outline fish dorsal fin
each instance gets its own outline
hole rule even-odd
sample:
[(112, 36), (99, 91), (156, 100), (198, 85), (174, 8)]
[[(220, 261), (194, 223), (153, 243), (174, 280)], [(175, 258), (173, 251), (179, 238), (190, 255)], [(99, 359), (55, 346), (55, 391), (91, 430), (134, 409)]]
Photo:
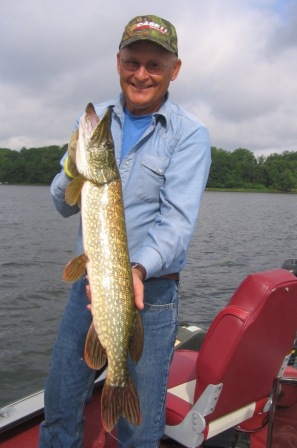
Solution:
[(72, 182), (70, 182), (65, 191), (65, 199), (67, 203), (67, 204), (72, 206), (76, 204), (80, 204), (81, 191), (84, 183), (85, 181), (84, 177), (81, 175), (77, 176)]
[(97, 125), (100, 120), (95, 110), (93, 103), (88, 103), (85, 110), (86, 117), (84, 118), (87, 120), (89, 120), (91, 127), (91, 129), (94, 129)]
[(129, 351), (131, 358), (134, 362), (138, 362), (141, 357), (143, 349), (144, 339), (144, 335), (142, 321), (140, 315), (138, 311), (136, 311), (136, 319), (134, 331), (131, 337), (129, 345)]
[(107, 360), (106, 354), (104, 349), (100, 342), (94, 326), (95, 325), (91, 324), (90, 328), (89, 328), (85, 344), (84, 354), (84, 358), (87, 365), (91, 368), (97, 370), (101, 369), (105, 364)]
[(85, 272), (86, 269), (86, 265), (88, 261), (88, 258), (86, 254), (82, 254), (77, 257), (73, 259), (68, 263), (64, 269), (62, 277), (63, 281), (68, 282), (73, 282), (77, 280), (82, 277)]

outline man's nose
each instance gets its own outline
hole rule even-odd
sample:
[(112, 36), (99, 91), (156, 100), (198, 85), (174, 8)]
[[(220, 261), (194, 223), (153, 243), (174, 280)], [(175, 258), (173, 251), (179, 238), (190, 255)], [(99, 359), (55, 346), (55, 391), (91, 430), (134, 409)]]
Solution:
[(135, 77), (136, 76), (139, 78), (144, 78), (149, 76), (149, 72), (146, 69), (145, 65), (143, 64), (141, 64), (138, 69), (135, 73)]

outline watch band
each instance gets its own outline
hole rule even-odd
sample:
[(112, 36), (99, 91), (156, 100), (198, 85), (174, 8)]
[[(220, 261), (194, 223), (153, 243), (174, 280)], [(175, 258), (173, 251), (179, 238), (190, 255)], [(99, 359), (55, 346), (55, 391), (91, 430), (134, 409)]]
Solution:
[(133, 268), (139, 270), (141, 273), (143, 278), (141, 279), (144, 281), (146, 277), (146, 270), (143, 265), (140, 264), (135, 262), (132, 262), (131, 264), (131, 268)]

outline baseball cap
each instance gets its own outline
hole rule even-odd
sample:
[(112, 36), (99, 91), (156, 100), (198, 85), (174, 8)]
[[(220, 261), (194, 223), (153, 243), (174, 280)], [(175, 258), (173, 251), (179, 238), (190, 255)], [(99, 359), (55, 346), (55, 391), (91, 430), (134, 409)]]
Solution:
[(168, 51), (172, 53), (178, 54), (178, 49), (177, 36), (175, 28), (170, 22), (154, 15), (145, 15), (143, 16), (138, 16), (132, 19), (126, 26), (119, 47), (120, 50), (133, 43), (140, 40), (148, 40), (156, 43), (160, 45)]

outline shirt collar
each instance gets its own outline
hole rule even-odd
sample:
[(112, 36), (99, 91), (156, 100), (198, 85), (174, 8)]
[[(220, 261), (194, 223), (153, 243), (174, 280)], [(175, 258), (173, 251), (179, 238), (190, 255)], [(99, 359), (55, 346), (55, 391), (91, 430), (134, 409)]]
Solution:
[[(155, 122), (160, 121), (164, 127), (166, 132), (167, 131), (170, 114), (171, 107), (170, 106), (171, 103), (169, 99), (169, 92), (167, 92), (165, 96), (165, 99), (159, 110), (157, 112), (153, 113), (153, 115)], [(125, 105), (124, 97), (122, 93), (121, 92), (118, 98), (118, 99), (115, 103), (113, 110), (120, 120), (123, 126), (124, 120), (124, 103)]]

